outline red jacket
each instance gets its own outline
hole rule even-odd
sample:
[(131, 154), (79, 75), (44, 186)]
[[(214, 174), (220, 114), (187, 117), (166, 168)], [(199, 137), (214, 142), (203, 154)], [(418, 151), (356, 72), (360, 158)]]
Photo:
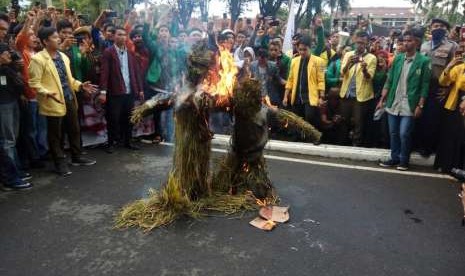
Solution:
[[(100, 89), (107, 91), (108, 95), (121, 95), (125, 94), (125, 86), (123, 77), (121, 71), (121, 67), (118, 55), (115, 46), (106, 48), (102, 56), (101, 65)], [(128, 50), (128, 62), (130, 78), (131, 93), (136, 96), (143, 91), (142, 78), (140, 70), (133, 52)]]

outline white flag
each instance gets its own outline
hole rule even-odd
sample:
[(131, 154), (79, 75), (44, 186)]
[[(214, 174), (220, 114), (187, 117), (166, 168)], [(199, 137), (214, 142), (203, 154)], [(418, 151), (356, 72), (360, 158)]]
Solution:
[(294, 2), (295, 1), (291, 0), (289, 2), (289, 15), (285, 34), (283, 46), (283, 51), (285, 54), (290, 53), (292, 58), (292, 49), (293, 51), (292, 42), (292, 36), (294, 35), (295, 29), (295, 17), (294, 6)]

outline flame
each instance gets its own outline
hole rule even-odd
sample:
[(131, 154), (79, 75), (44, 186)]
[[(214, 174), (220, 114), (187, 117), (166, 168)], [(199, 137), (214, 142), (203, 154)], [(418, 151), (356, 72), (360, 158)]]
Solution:
[(221, 105), (228, 101), (228, 100), (232, 95), (234, 86), (236, 81), (236, 77), (238, 70), (234, 62), (233, 55), (226, 49), (220, 49), (220, 54), (216, 61), (216, 65), (210, 70), (208, 76), (204, 80), (202, 84), (203, 90), (213, 96), (217, 96), (217, 105)]

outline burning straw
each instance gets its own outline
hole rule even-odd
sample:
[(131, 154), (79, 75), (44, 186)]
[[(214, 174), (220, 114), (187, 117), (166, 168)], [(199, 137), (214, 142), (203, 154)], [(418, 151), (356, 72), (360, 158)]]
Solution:
[[(235, 133), (244, 132), (233, 145), (234, 154), (229, 155), (223, 171), (226, 186), (215, 185), (212, 189), (209, 166), (212, 134), (209, 129), (208, 122), (209, 109), (215, 104), (211, 96), (205, 93), (195, 91), (197, 87), (207, 75), (212, 56), (205, 42), (194, 46), (189, 59), (188, 78), (190, 85), (188, 92), (176, 98), (175, 111), (175, 143), (172, 169), (167, 182), (160, 191), (151, 190), (148, 198), (131, 203), (123, 208), (116, 219), (116, 227), (120, 228), (133, 227), (138, 227), (149, 231), (157, 227), (167, 225), (184, 215), (197, 218), (212, 212), (221, 212), (228, 215), (249, 210), (253, 210), (259, 208), (257, 197), (261, 199), (274, 194), (273, 189), (267, 175), (262, 150), (267, 139), (267, 124), (261, 124), (259, 131), (254, 132), (255, 126), (254, 115), (262, 122), (260, 97), (254, 94), (260, 91), (260, 85), (256, 82), (246, 84), (241, 91), (246, 94), (236, 94), (237, 98), (235, 111), (239, 122), (235, 127)], [(137, 122), (153, 109), (159, 101), (151, 98), (150, 102), (134, 110), (132, 118), (133, 122)], [(243, 139), (250, 132), (253, 141), (252, 146), (258, 146), (259, 151), (250, 153), (247, 147), (249, 140)], [(253, 113), (253, 117), (241, 116), (241, 111)], [(231, 183), (242, 188), (231, 191)]]
[(261, 87), (259, 81), (249, 78), (235, 88), (233, 100), (234, 105), (233, 110), (235, 120), (231, 140), (231, 150), (222, 162), (213, 180), (214, 187), (224, 192), (228, 191), (233, 194), (240, 194), (246, 191), (252, 191), (255, 196), (260, 199), (269, 198), (275, 198), (275, 192), (267, 172), (265, 160), (263, 156), (263, 151), (268, 139), (267, 108), (262, 108), (261, 97)]

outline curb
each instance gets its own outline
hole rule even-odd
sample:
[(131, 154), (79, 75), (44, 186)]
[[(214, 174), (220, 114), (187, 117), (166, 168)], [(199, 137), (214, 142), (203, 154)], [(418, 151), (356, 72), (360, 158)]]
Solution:
[[(390, 155), (390, 151), (385, 149), (364, 148), (358, 147), (351, 147), (322, 144), (317, 146), (312, 144), (307, 143), (291, 142), (275, 140), (270, 140), (267, 144), (265, 148), (267, 150), (304, 155), (340, 159), (345, 159), (357, 161), (367, 161), (376, 162), (380, 160), (387, 160)], [(424, 158), (416, 153), (412, 153), (410, 161), (411, 165), (422, 166), (428, 166), (432, 167), (434, 163), (434, 156), (430, 156), (429, 158)], [(211, 144), (215, 145), (228, 147), (230, 144), (230, 135), (219, 135), (215, 134)]]

